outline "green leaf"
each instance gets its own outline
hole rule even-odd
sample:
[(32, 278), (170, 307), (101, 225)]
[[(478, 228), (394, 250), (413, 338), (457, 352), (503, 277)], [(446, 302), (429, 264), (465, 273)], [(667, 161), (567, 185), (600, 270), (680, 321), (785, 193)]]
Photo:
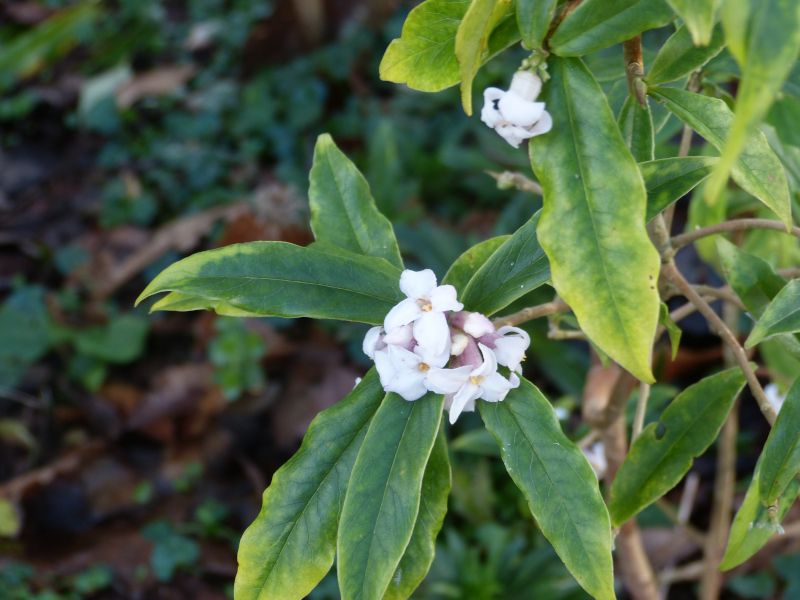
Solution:
[(45, 289), (37, 285), (29, 285), (14, 290), (0, 306), (0, 387), (14, 388), (25, 375), (28, 368), (44, 356), (55, 342), (52, 321), (47, 307)]
[(665, 0), (586, 0), (565, 18), (556, 30), (549, 42), (550, 47), (556, 55), (573, 57), (584, 55), (632, 38), (646, 30), (660, 27), (670, 22), (676, 16)]
[(783, 494), (790, 482), (794, 480), (800, 470), (800, 378), (797, 378), (789, 390), (765, 445), (761, 459), (761, 472), (759, 478), (759, 495), (764, 506), (772, 506), (779, 497)]
[(440, 428), (423, 477), (419, 511), (411, 539), (386, 591), (383, 600), (407, 600), (425, 577), (434, 559), (436, 538), (442, 526), (447, 509), (447, 501), (451, 486), (451, 471), (446, 439), (443, 427)]
[(430, 393), (410, 403), (394, 393), (386, 396), (371, 425), (354, 465), (342, 511), (337, 545), (338, 559), (338, 579), (343, 600), (379, 600), (383, 597), (411, 539), (418, 515), (423, 476), (438, 432), (442, 414), (443, 396)]
[[(663, 412), (659, 423), (652, 423), (646, 427), (632, 445), (611, 486), (609, 508), (612, 524), (618, 527), (673, 488), (691, 468), (694, 457), (700, 456), (711, 444), (718, 434), (737, 396), (744, 386), (746, 379), (740, 368), (734, 368), (706, 378), (684, 390)], [(659, 436), (659, 427), (665, 428), (666, 432)]]
[(499, 248), (512, 236), (506, 235), (488, 239), (479, 243), (464, 252), (450, 267), (442, 280), (441, 285), (453, 285), (456, 289), (460, 297), (470, 280), (476, 272), (492, 255)]
[(297, 453), (274, 474), (271, 485), (264, 491), (262, 511), (242, 536), (238, 553), (239, 568), (235, 583), (235, 597), (239, 600), (301, 600), (318, 584), (333, 564), (340, 511), (353, 465), (370, 423), (385, 395), (374, 367), (346, 398), (318, 415), (311, 424)]
[(518, 26), (521, 33), (524, 46), (530, 50), (541, 49), (546, 34), (548, 30), (556, 8), (557, 0), (516, 0), (516, 13)]
[(667, 0), (678, 15), (683, 19), (691, 34), (695, 46), (707, 46), (712, 43), (712, 31), (714, 27), (717, 5), (720, 0)]
[(107, 325), (100, 327), (94, 327), (77, 332), (74, 339), (76, 349), (82, 354), (96, 358), (105, 362), (116, 364), (126, 364), (138, 358), (143, 352), (149, 326), (148, 320), (141, 316), (128, 314), (112, 318)]
[(544, 206), (538, 231), (539, 241), (549, 257), (556, 290), (575, 312), (581, 328), (603, 351), (641, 380), (653, 382), (650, 362), (653, 339), (657, 325), (660, 301), (655, 287), (661, 262), (645, 230), (646, 193), (641, 175), (622, 137), (601, 89), (580, 60), (552, 58), (550, 62), (551, 81), (545, 86), (544, 99), (553, 109), (554, 126), (550, 133), (532, 139), (529, 147), (532, 166), (543, 188)]
[(221, 301), (235, 308), (255, 315), (266, 316), (330, 318), (380, 324), (388, 311), (402, 299), (399, 287), (400, 270), (381, 259), (351, 254), (343, 250), (336, 255), (283, 242), (251, 242), (198, 253), (169, 266), (147, 286), (136, 303), (158, 292), (175, 291), (209, 300), (207, 308), (213, 308)]
[(717, 25), (713, 30), (713, 34), (708, 42), (700, 46), (695, 45), (687, 25), (682, 25), (664, 44), (659, 51), (647, 75), (646, 80), (650, 85), (657, 85), (677, 80), (691, 73), (704, 65), (721, 51), (725, 43), (721, 26)]
[(766, 308), (745, 343), (746, 348), (751, 348), (764, 339), (779, 334), (800, 332), (800, 281), (792, 280), (776, 294), (772, 301)]
[(478, 406), (487, 428), (500, 446), (503, 461), (512, 479), (522, 491), (539, 526), (569, 570), (584, 589), (598, 600), (615, 599), (611, 550), (611, 534), (608, 513), (599, 490), (597, 478), (583, 453), (563, 434), (553, 407), (534, 385), (522, 378), (520, 387), (510, 391), (504, 401), (495, 403), (478, 400)]
[(476, 272), (464, 289), (461, 298), (466, 310), (477, 311), (489, 316), (504, 308), (517, 299), (541, 285), (550, 279), (549, 262), (537, 239), (537, 232), (541, 211), (539, 211), (489, 258)]
[(211, 301), (205, 298), (190, 295), (179, 292), (171, 292), (152, 305), (150, 312), (154, 312), (160, 310), (166, 310), (180, 312), (185, 312), (199, 310), (207, 310), (212, 309), (219, 315), (238, 317), (260, 317), (261, 315), (244, 310), (236, 308), (222, 301)]
[[(760, 500), (758, 491), (759, 485), (762, 456), (756, 465), (754, 474), (743, 503), (734, 518), (726, 551), (719, 568), (722, 572), (729, 570), (745, 562), (764, 546), (774, 533), (763, 525), (767, 516), (767, 509)], [(780, 499), (779, 504), (778, 519), (782, 520), (800, 491), (800, 483), (796, 479), (792, 479)]]
[[(757, 126), (768, 113), (777, 93), (781, 90), (800, 52), (800, 3), (795, 0), (740, 0), (722, 13), (729, 16), (722, 20), (726, 28), (732, 25), (729, 19), (731, 12), (745, 13), (736, 16), (733, 36), (736, 40), (730, 44), (733, 52), (742, 67), (742, 74), (737, 91), (736, 102), (736, 114), (725, 141), (725, 147), (721, 151), (720, 163), (711, 178), (705, 191), (709, 199), (716, 198), (727, 181), (728, 175), (740, 154), (750, 142)], [(789, 229), (791, 225), (791, 215), (785, 216), (778, 213)]]
[[(745, 151), (740, 154), (734, 163), (731, 173), (734, 181), (746, 191), (760, 200), (778, 215), (788, 227), (791, 223), (791, 206), (786, 175), (780, 161), (770, 147), (763, 133), (755, 131), (749, 138)], [(691, 127), (718, 149), (722, 151), (733, 118), (733, 114), (723, 100), (713, 98), (669, 87), (650, 87), (649, 94), (658, 100), (663, 101), (669, 110)]]
[(673, 203), (684, 196), (708, 176), (719, 159), (715, 157), (693, 156), (687, 157), (669, 158), (639, 163), (638, 167), (644, 179), (647, 192), (647, 201), (646, 222), (650, 221)]
[(654, 134), (653, 121), (648, 99), (645, 96), (645, 108), (640, 105), (633, 91), (628, 96), (621, 110), (619, 117), (619, 126), (624, 140), (634, 158), (637, 163), (654, 160)]
[(311, 212), (311, 228), (317, 240), (334, 244), (353, 253), (382, 258), (402, 270), (403, 264), (391, 224), (387, 218), (379, 212), (370, 192), (369, 184), (355, 166), (336, 146), (330, 135), (324, 134), (318, 137), (314, 153), (314, 160), (310, 175), (309, 197)]
[(672, 350), (672, 360), (674, 361), (677, 355), (682, 335), (682, 331), (678, 325), (671, 319), (667, 305), (662, 301), (659, 317), (659, 323), (666, 328), (669, 337)]
[[(397, 83), (405, 83), (413, 89), (429, 92), (439, 91), (458, 83), (460, 79), (458, 61), (455, 55), (455, 39), (460, 24), (470, 5), (470, 0), (426, 0), (410, 12), (403, 27), (401, 38), (393, 40), (382, 59), (379, 69), (381, 79)], [(521, 39), (514, 18), (507, 18), (499, 23), (489, 39), (487, 52), (480, 57), (482, 65), (498, 53)]]
[(461, 94), (462, 104), (467, 115), (472, 115), (472, 84), (474, 77), (482, 63), (481, 58), (488, 49), (489, 36), (497, 24), (505, 15), (511, 7), (512, 0), (473, 0), (463, 18), (458, 28), (455, 39), (455, 56), (459, 63), (459, 71), (461, 82)]

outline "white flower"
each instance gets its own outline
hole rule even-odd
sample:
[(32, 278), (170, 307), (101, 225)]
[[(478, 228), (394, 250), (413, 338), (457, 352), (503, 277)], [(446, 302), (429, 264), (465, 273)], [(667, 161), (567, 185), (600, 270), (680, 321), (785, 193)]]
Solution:
[(764, 387), (764, 393), (772, 406), (776, 412), (780, 412), (781, 409), (786, 399), (787, 394), (781, 394), (777, 385), (771, 382)]
[(597, 475), (598, 479), (602, 479), (607, 469), (607, 462), (603, 442), (597, 442), (590, 447), (582, 449), (582, 450), (588, 461)]
[(383, 350), (389, 345), (396, 345), (412, 351), (416, 343), (413, 337), (412, 327), (409, 324), (392, 329), (385, 334), (383, 326), (377, 326), (370, 329), (366, 335), (362, 347), (364, 353), (372, 360), (376, 352)]
[(535, 102), (541, 89), (541, 78), (529, 71), (517, 71), (514, 76), (508, 92), (491, 86), (484, 91), (484, 105), (481, 112), (481, 120), (488, 126), (492, 128), (512, 146), (518, 148), (522, 140), (549, 132), (553, 124), (552, 117), (545, 109), (545, 102)]
[(394, 328), (413, 323), (413, 335), (418, 345), (423, 347), (429, 355), (437, 356), (446, 351), (449, 355), (450, 341), (450, 333), (445, 311), (460, 311), (464, 305), (457, 301), (456, 289), (451, 285), (438, 286), (434, 272), (427, 269), (419, 272), (405, 270), (401, 275), (399, 287), (408, 298), (391, 309), (384, 319), (384, 329), (390, 333)]
[(505, 326), (495, 331), (478, 338), (480, 342), (493, 349), (496, 357), (499, 364), (506, 366), (513, 371), (521, 372), (521, 363), (525, 358), (525, 353), (530, 344), (530, 336), (523, 330), (517, 327)]
[(417, 400), (429, 391), (425, 384), (428, 374), (433, 366), (438, 367), (444, 367), (449, 359), (449, 353), (436, 357), (430, 357), (422, 356), (417, 352), (422, 350), (418, 346), (414, 353), (399, 346), (389, 345), (385, 350), (374, 353), (375, 363), (384, 391), (396, 393), (408, 401)]
[(484, 360), (479, 366), (468, 365), (452, 369), (431, 368), (428, 372), (425, 384), (429, 390), (439, 394), (452, 395), (452, 400), (445, 398), (450, 405), (450, 424), (454, 423), (460, 414), (466, 410), (474, 410), (475, 400), (480, 398), (490, 402), (502, 401), (510, 389), (517, 388), (520, 382), (518, 377), (513, 372), (508, 380), (497, 372), (497, 363), (493, 350), (482, 344), (478, 344)]

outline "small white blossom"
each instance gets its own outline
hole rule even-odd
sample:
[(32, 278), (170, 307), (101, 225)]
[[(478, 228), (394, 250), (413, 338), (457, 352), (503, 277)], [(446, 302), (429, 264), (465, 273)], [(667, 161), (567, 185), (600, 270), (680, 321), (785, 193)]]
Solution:
[(776, 412), (780, 412), (781, 409), (786, 399), (787, 394), (781, 394), (778, 385), (771, 383), (764, 386), (764, 393), (772, 406)]
[(449, 359), (449, 354), (442, 357), (427, 358), (398, 346), (389, 345), (386, 350), (375, 353), (374, 358), (381, 383), (385, 391), (396, 393), (408, 401), (417, 400), (428, 392), (425, 381), (432, 366), (443, 367)]
[(427, 269), (419, 272), (404, 270), (400, 279), (400, 289), (408, 297), (391, 309), (384, 319), (384, 328), (388, 333), (395, 328), (413, 323), (413, 335), (418, 345), (423, 347), (430, 354), (437, 356), (446, 350), (449, 354), (450, 340), (450, 333), (445, 311), (460, 311), (464, 305), (457, 301), (457, 293), (452, 285), (437, 286), (436, 277), (432, 270)]
[(529, 71), (519, 71), (514, 75), (508, 92), (491, 86), (484, 91), (484, 105), (481, 112), (481, 120), (488, 126), (492, 128), (512, 146), (518, 148), (522, 140), (531, 138), (549, 132), (552, 128), (553, 123), (551, 115), (546, 111), (544, 102), (535, 102), (541, 89), (541, 79), (535, 74)]
[(452, 369), (430, 368), (425, 384), (433, 392), (453, 396), (449, 403), (451, 425), (455, 421), (464, 410), (474, 410), (475, 400), (480, 398), (490, 402), (502, 401), (510, 390), (519, 386), (520, 380), (513, 372), (508, 380), (497, 372), (497, 363), (493, 350), (482, 344), (478, 344), (484, 361), (478, 366), (468, 365)]
[(603, 478), (608, 467), (603, 442), (597, 442), (590, 447), (582, 449), (582, 451), (599, 479)]

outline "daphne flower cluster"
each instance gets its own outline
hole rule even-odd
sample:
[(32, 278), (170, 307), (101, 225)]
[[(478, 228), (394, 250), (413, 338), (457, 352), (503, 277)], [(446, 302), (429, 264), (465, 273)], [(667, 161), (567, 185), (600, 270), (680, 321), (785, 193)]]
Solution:
[[(528, 334), (517, 327), (503, 327), (496, 331), (490, 320), (479, 313), (463, 311), (463, 304), (457, 301), (457, 293), (452, 285), (437, 286), (435, 274), (429, 269), (417, 272), (405, 270), (400, 277), (400, 289), (407, 296), (385, 316), (384, 325), (372, 328), (366, 335), (363, 346), (364, 351), (375, 363), (383, 388), (388, 392), (395, 392), (408, 401), (417, 400), (429, 391), (445, 395), (445, 409), (450, 411), (450, 422), (454, 423), (462, 411), (474, 411), (477, 398), (492, 402), (502, 401), (511, 389), (518, 387), (522, 361), (530, 342)], [(498, 364), (511, 369), (508, 379), (498, 372)]]
[(488, 126), (492, 128), (512, 146), (518, 148), (522, 140), (531, 138), (549, 132), (553, 125), (552, 117), (545, 109), (545, 103), (535, 101), (541, 90), (542, 82), (539, 76), (529, 71), (516, 71), (508, 91), (493, 87), (487, 88), (484, 92), (484, 105), (481, 112), (481, 120)]

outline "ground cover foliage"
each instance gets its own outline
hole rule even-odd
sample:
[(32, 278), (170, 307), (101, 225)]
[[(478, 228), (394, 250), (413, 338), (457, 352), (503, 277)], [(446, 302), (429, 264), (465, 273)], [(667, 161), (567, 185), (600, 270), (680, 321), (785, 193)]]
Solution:
[[(796, 294), (800, 176), (800, 9), (792, 2), (475, 0), (456, 3), (195, 1), (142, 2), (19, 2), (2, 5), (0, 33), (0, 300), (0, 596), (12, 598), (557, 598), (793, 598), (797, 589), (797, 376), (800, 372)], [(410, 402), (392, 392), (360, 347), (370, 325), (379, 326), (402, 298), (402, 270), (432, 269), (441, 285), (453, 285), (464, 308), (521, 328), (531, 341), (520, 376), (500, 368), (513, 389), (445, 423), (452, 399), (432, 392)], [(524, 124), (504, 108), (503, 100), (518, 68), (543, 84), (523, 100), (545, 104)]]

